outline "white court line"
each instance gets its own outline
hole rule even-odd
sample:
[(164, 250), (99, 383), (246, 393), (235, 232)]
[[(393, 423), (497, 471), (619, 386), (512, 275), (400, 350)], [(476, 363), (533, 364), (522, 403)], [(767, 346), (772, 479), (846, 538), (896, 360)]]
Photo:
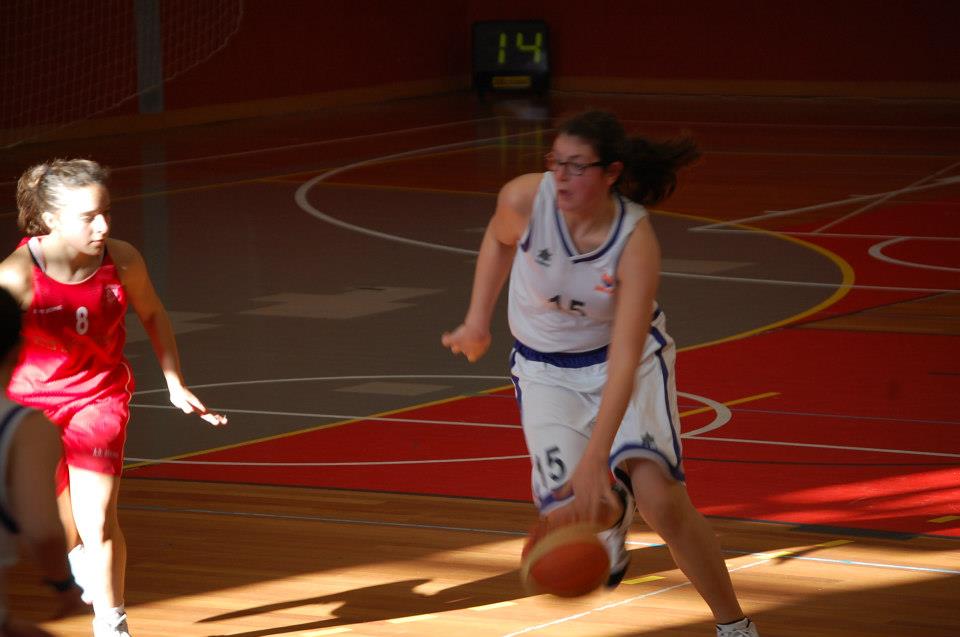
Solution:
[(960, 268), (910, 262), (894, 258), (884, 254), (883, 249), (887, 247), (906, 240), (905, 238), (894, 238), (871, 246), (868, 251), (871, 256), (878, 260), (896, 265), (921, 269), (954, 272), (960, 272)]
[[(174, 507), (154, 505), (129, 505), (121, 501), (120, 508), (132, 510), (171, 513), (203, 514), (230, 517), (246, 517), (281, 520), (303, 521), (323, 523), (394, 527), (424, 530), (433, 530), (523, 537), (527, 536), (527, 531), (521, 531), (442, 525), (422, 523), (348, 518), (333, 518), (303, 514), (287, 514)], [(919, 566), (814, 557), (787, 553), (782, 553), (767, 557), (766, 561), (794, 560), (819, 562), (828, 564), (857, 566), (929, 573), (960, 575), (960, 570), (924, 567)], [(644, 542), (633, 540), (627, 540), (626, 545), (650, 548), (667, 548), (663, 542)], [(766, 554), (740, 550), (721, 548), (721, 553), (739, 556), (752, 556)], [(767, 523), (777, 526), (794, 526), (786, 522)], [(937, 536), (938, 539), (951, 540), (955, 538)]]
[[(714, 409), (715, 415), (713, 422), (693, 431), (681, 434), (685, 439), (727, 442), (745, 444), (764, 444), (776, 446), (789, 446), (808, 447), (849, 451), (865, 451), (896, 454), (960, 458), (960, 454), (817, 444), (713, 437), (698, 435), (723, 427), (731, 418), (731, 408), (709, 398), (678, 390), (678, 394)], [(404, 375), (367, 375), (331, 376), (233, 381), (190, 385), (194, 388), (205, 388), (263, 384), (303, 382), (382, 379), (472, 379), (506, 381), (507, 377), (483, 375), (442, 375), (408, 374)], [(334, 419), (419, 423), (465, 426), (521, 428), (519, 426), (499, 423), (485, 423), (431, 420), (412, 420), (407, 418), (311, 414), (262, 410), (237, 410), (211, 406), (212, 411), (231, 413), (252, 413), (264, 415), (323, 417)], [(127, 458), (134, 462), (190, 464), (212, 464), (270, 466), (276, 463), (249, 463)], [(747, 408), (738, 408), (744, 411), (758, 411), (785, 415), (875, 419), (875, 417), (853, 415), (754, 410)], [(171, 405), (136, 404), (131, 406), (158, 409), (177, 409)], [(285, 466), (332, 466), (329, 462), (322, 465), (315, 463), (291, 463)], [(148, 394), (166, 392), (165, 388), (138, 391), (134, 394)], [(398, 461), (403, 464), (430, 463), (442, 462), (442, 460), (423, 461)], [(952, 424), (951, 421), (921, 421), (933, 424)], [(489, 460), (513, 459), (513, 456), (500, 456)], [(390, 463), (390, 461), (369, 463), (373, 465)], [(459, 462), (483, 460), (460, 459)], [(902, 422), (919, 422), (905, 418)]]
[[(522, 425), (477, 422), (386, 417), (356, 415), (311, 413), (261, 410), (237, 409), (221, 407), (210, 407), (209, 411), (219, 413), (236, 414), (234, 413), (313, 418), (340, 420), (361, 420), (375, 422), (390, 422), (414, 424), (435, 424), (455, 426), (520, 429)], [(131, 403), (131, 407), (153, 409), (176, 410), (180, 409), (172, 405), (163, 405)], [(419, 409), (415, 405), (412, 409)]]
[[(762, 214), (738, 219), (718, 222), (695, 227), (690, 229), (691, 232), (700, 232), (731, 225), (736, 225), (759, 220), (764, 220), (793, 215), (797, 213), (839, 206), (860, 201), (870, 201), (891, 195), (901, 194), (937, 188), (955, 183), (960, 183), (960, 177), (943, 178), (932, 184), (910, 187), (878, 193), (854, 196), (844, 199), (785, 210), (768, 211)], [(943, 171), (959, 165), (960, 163), (949, 166)], [(925, 176), (924, 180), (930, 178)]]
[[(281, 378), (260, 379), (243, 381), (234, 381), (200, 384), (191, 384), (190, 388), (204, 388), (230, 386), (239, 386), (263, 384), (325, 381), (387, 379), (457, 379), (480, 380), (497, 380), (505, 383), (509, 382), (509, 378), (498, 375), (441, 374), (388, 374), (386, 375), (349, 375)], [(157, 388), (159, 389), (141, 390), (134, 391), (133, 395), (149, 394), (167, 392), (168, 388)]]
[[(386, 162), (395, 159), (457, 148), (464, 148), (493, 141), (530, 135), (537, 132), (528, 132), (468, 142), (460, 142), (394, 154), (350, 164), (322, 173), (301, 185), (295, 193), (295, 201), (300, 208), (315, 218), (339, 227), (372, 237), (414, 246), (472, 256), (477, 256), (478, 250), (461, 248), (419, 240), (374, 230), (338, 219), (313, 207), (308, 201), (308, 193), (317, 184), (335, 175), (358, 167)], [(815, 287), (834, 289), (842, 286), (837, 283), (825, 283), (712, 275), (662, 271), (660, 276), (665, 277), (769, 285)], [(894, 286), (855, 285), (844, 286), (848, 289), (926, 293), (954, 292), (954, 289), (918, 288)], [(721, 222), (723, 223), (697, 227), (690, 230), (693, 231), (736, 222)]]
[[(519, 428), (519, 425), (465, 421), (451, 421), (407, 418), (377, 417), (357, 415), (320, 414), (263, 410), (248, 410), (223, 407), (210, 407), (211, 411), (227, 413), (239, 413), (299, 417), (313, 417), (334, 419), (367, 420), (421, 424), (433, 424), (503, 428)], [(762, 409), (741, 407), (729, 407), (713, 400), (697, 397), (710, 407), (714, 402), (728, 412), (760, 413), (784, 416), (833, 418), (840, 419), (868, 420), (899, 423), (907, 423), (960, 425), (960, 421), (952, 420), (891, 417), (870, 415)], [(138, 408), (180, 410), (172, 405), (163, 405), (131, 403), (131, 407)], [(514, 396), (503, 396), (483, 394), (475, 394), (471, 397), (503, 398), (514, 401)], [(699, 430), (682, 434), (688, 436), (706, 432)], [(682, 411), (699, 408), (691, 406), (681, 406)], [(690, 395), (679, 391), (678, 395)]]
[(762, 440), (700, 436), (695, 436), (690, 439), (698, 440), (735, 443), (740, 444), (752, 444), (791, 447), (799, 447), (848, 451), (857, 451), (907, 455), (912, 455), (955, 458), (960, 458), (960, 454), (956, 453), (894, 449), (838, 445), (829, 445), (825, 444)]
[[(597, 613), (617, 608), (628, 604), (692, 585), (690, 581), (685, 581), (680, 583), (661, 588), (650, 592), (632, 597), (585, 611), (540, 624), (527, 627), (507, 634), (502, 637), (514, 637), (578, 619)], [(769, 563), (770, 559), (763, 559), (739, 567), (728, 569), (728, 572), (733, 573)]]
[(735, 407), (731, 410), (735, 412), (756, 413), (802, 417), (818, 417), (844, 419), (869, 420), (900, 423), (940, 424), (951, 425), (960, 425), (960, 421), (955, 420), (908, 418), (854, 414), (843, 414), (824, 412), (813, 412), (763, 409), (744, 407)]
[[(776, 234), (793, 237), (816, 237), (850, 239), (880, 239), (931, 240), (949, 242), (960, 242), (960, 236), (903, 235), (852, 233), (837, 232), (833, 233), (818, 233), (807, 231), (776, 230)], [(745, 234), (754, 235), (758, 232), (756, 228), (720, 228), (706, 231), (707, 232), (718, 234)], [(706, 226), (700, 226), (690, 229), (690, 231), (699, 231)]]
[[(365, 466), (423, 464), (439, 464), (447, 462), (474, 462), (525, 459), (530, 459), (527, 455), (474, 458), (440, 459), (396, 461), (342, 462), (255, 462), (173, 460), (127, 457), (127, 461), (160, 464), (229, 466), (259, 466), (266, 467), (275, 466), (302, 467), (323, 466)], [(781, 441), (683, 435), (684, 438), (691, 440), (744, 444), (823, 449), (842, 451), (869, 452), (913, 456), (922, 456), (952, 458), (960, 459), (960, 453), (880, 448)], [(944, 467), (951, 468), (951, 464)]]
[[(939, 574), (960, 575), (959, 570), (919, 567), (880, 563), (797, 556), (787, 554), (770, 558), (766, 558), (737, 567), (728, 569), (728, 573), (734, 573), (770, 563), (777, 559), (793, 559), (825, 563), (833, 565), (857, 566)], [(639, 595), (543, 623), (528, 627), (503, 635), (503, 637), (515, 637), (586, 617), (590, 615), (613, 609), (692, 585), (688, 580), (680, 583), (661, 588)], [(752, 557), (763, 553), (752, 553), (724, 550), (723, 553), (738, 553)]]
[(483, 457), (449, 458), (416, 460), (384, 461), (317, 462), (264, 462), (242, 461), (205, 461), (143, 458), (127, 457), (125, 461), (140, 463), (149, 463), (153, 465), (165, 464), (199, 466), (267, 467), (349, 467), (372, 466), (415, 465), (480, 462), (510, 460), (529, 460), (529, 454)]
[(956, 183), (960, 183), (960, 177), (952, 177), (940, 179), (931, 184), (926, 184), (932, 179), (952, 170), (960, 165), (960, 161), (931, 174), (905, 187), (898, 190), (892, 191), (872, 202), (822, 226), (814, 230), (814, 232), (819, 232), (839, 224), (888, 201), (898, 195), (912, 192), (919, 188), (934, 187)]
[[(142, 164), (135, 164), (111, 168), (112, 173), (134, 170), (186, 164), (279, 152), (290, 150), (336, 144), (388, 136), (396, 136), (423, 131), (498, 120), (503, 117), (493, 116), (494, 117), (465, 120), (385, 131), (380, 132), (278, 146), (272, 146), (244, 151), (240, 151)], [(0, 182), (2, 186), (15, 185), (16, 181)]]
[(378, 132), (309, 142), (227, 153), (210, 155), (206, 156), (127, 166), (116, 169), (111, 169), (112, 172), (166, 166), (263, 154), (305, 148), (337, 144), (380, 137), (395, 136), (441, 128), (445, 128), (498, 120), (500, 117), (492, 117), (458, 121)]
[(669, 277), (720, 281), (724, 282), (801, 287), (826, 288), (830, 289), (841, 288), (852, 290), (887, 291), (926, 293), (951, 293), (959, 291), (953, 288), (928, 288), (858, 284), (827, 283), (756, 278), (750, 277), (734, 277), (730, 276), (686, 273), (661, 272), (661, 276)]
[(477, 146), (480, 149), (485, 144), (516, 138), (542, 134), (543, 130), (526, 132), (434, 146), (387, 155), (346, 165), (320, 174), (301, 185), (297, 190), (294, 197), (297, 204), (303, 211), (318, 219), (339, 227), (372, 237), (414, 246), (472, 256), (476, 256), (479, 251), (423, 241), (377, 231), (340, 220), (317, 209), (309, 203), (307, 194), (315, 185), (333, 176), (359, 167), (387, 162), (397, 159)]

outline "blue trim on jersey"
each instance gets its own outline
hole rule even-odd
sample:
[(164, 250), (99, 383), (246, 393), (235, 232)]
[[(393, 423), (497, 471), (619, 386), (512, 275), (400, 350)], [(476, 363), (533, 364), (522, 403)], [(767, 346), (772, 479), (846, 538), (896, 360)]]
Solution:
[(535, 215), (531, 215), (530, 221), (526, 233), (526, 237), (524, 241), (519, 244), (519, 246), (523, 252), (527, 252), (530, 246), (532, 238), (534, 225)]
[(682, 473), (679, 468), (681, 460), (681, 453), (679, 441), (679, 423), (673, 422), (669, 388), (669, 374), (668, 367), (661, 352), (666, 345), (666, 340), (656, 327), (651, 327), (650, 333), (656, 339), (660, 346), (656, 353), (662, 372), (662, 381), (664, 385), (664, 395), (666, 411), (668, 419), (671, 425), (672, 437), (672, 442), (675, 456), (678, 462), (676, 472)]
[[(0, 423), (0, 439), (2, 439), (4, 432), (9, 425), (17, 419), (27, 408), (21, 405), (17, 405), (9, 410)], [(19, 526), (10, 514), (0, 505), (0, 522), (10, 533), (15, 534), (19, 533)]]
[(598, 259), (608, 252), (613, 247), (617, 240), (623, 226), (626, 215), (625, 205), (621, 196), (617, 195), (618, 197), (620, 211), (613, 231), (610, 235), (606, 243), (596, 252), (585, 256), (579, 256), (573, 259), (574, 263), (586, 262)]
[(545, 353), (529, 347), (519, 341), (515, 341), (514, 350), (528, 360), (536, 362), (541, 362), (562, 368), (582, 368), (606, 362), (608, 346), (584, 352), (572, 353), (565, 352)]
[(576, 254), (567, 242), (567, 232), (566, 225), (558, 206), (555, 203), (554, 210), (554, 217), (557, 225), (558, 233), (561, 243), (568, 257), (574, 257)]
[[(519, 377), (511, 373), (510, 377), (515, 391), (515, 396), (522, 419), (522, 391), (519, 382)], [(516, 354), (516, 350), (514, 347), (511, 351), (509, 362), (509, 368), (512, 370), (515, 364)]]
[[(592, 350), (581, 352), (554, 352), (548, 353), (535, 350), (516, 339), (510, 361), (511, 369), (515, 361), (515, 354), (519, 353), (526, 359), (530, 361), (547, 363), (556, 367), (571, 369), (582, 368), (602, 363), (607, 360), (608, 345)], [(659, 305), (652, 314), (651, 321), (655, 321), (662, 313)], [(656, 337), (662, 348), (666, 343), (657, 332)], [(651, 325), (651, 334), (657, 329)], [(661, 365), (666, 368), (661, 358)]]
[(671, 475), (677, 480), (681, 482), (685, 481), (685, 476), (679, 464), (674, 466), (661, 450), (649, 446), (640, 444), (627, 444), (617, 450), (617, 452), (610, 457), (617, 457), (628, 451), (635, 450), (640, 450), (657, 456), (663, 460), (663, 464), (668, 468)]
[(563, 505), (573, 500), (573, 494), (563, 498), (557, 498), (553, 492), (549, 492), (542, 500), (534, 491), (534, 496), (537, 501), (536, 503), (540, 512), (544, 512), (549, 509), (558, 508), (557, 505)]

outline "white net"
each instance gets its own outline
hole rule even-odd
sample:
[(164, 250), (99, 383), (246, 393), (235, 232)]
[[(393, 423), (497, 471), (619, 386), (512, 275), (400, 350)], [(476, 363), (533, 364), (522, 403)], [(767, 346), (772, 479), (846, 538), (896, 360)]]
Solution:
[(42, 133), (106, 112), (200, 64), (222, 49), (239, 29), (243, 14), (243, 0), (3, 0), (0, 4), (0, 144), (6, 147), (27, 141)]

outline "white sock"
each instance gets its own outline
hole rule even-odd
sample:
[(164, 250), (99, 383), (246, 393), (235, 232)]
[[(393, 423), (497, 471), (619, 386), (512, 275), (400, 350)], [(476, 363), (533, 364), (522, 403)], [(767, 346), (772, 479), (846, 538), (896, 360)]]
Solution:
[(750, 626), (751, 622), (749, 618), (745, 617), (738, 621), (725, 624), (717, 624), (718, 629), (727, 629), (731, 630), (740, 629), (744, 629)]
[(94, 611), (96, 617), (112, 626), (115, 626), (121, 622), (125, 617), (125, 609), (123, 604), (116, 607), (99, 608), (94, 604)]
[(81, 580), (85, 574), (84, 563), (84, 548), (83, 544), (79, 544), (69, 551), (67, 556), (71, 569), (72, 573), (80, 586), (83, 587)]
[(92, 596), (87, 579), (87, 559), (85, 553), (83, 544), (79, 544), (69, 551), (67, 556), (71, 571), (77, 584), (82, 590), (81, 600), (88, 605), (92, 603)]

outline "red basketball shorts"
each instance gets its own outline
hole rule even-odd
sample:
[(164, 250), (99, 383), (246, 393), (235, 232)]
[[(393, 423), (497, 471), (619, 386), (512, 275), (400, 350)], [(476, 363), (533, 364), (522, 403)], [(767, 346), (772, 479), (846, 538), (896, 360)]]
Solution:
[(121, 475), (126, 429), (129, 418), (129, 395), (125, 392), (98, 398), (92, 401), (88, 399), (72, 402), (54, 409), (46, 410), (45, 415), (60, 428), (65, 457), (57, 471), (57, 493), (62, 492), (70, 484), (65, 465), (110, 475)]

